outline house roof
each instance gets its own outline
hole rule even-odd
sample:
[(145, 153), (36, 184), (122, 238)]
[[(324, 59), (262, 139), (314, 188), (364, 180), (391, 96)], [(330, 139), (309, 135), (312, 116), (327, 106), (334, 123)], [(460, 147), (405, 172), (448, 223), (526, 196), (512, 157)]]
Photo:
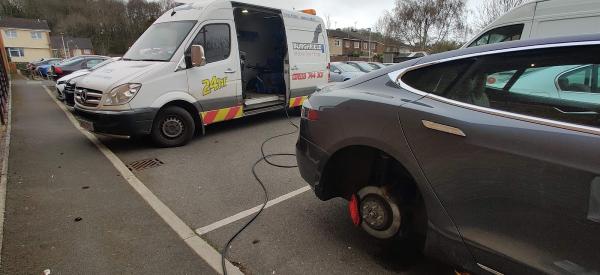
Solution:
[(328, 29), (327, 32), (328, 37), (333, 37), (358, 40), (363, 40), (363, 39), (356, 35), (352, 33), (346, 32), (339, 29)]
[(23, 29), (42, 30), (50, 30), (50, 29), (46, 20), (36, 19), (21, 18), (7, 17), (2, 17), (0, 20), (0, 27), (9, 28)]
[[(64, 38), (65, 48), (68, 44), (69, 49), (70, 48), (89, 49), (93, 49), (93, 45), (91, 39), (89, 38), (85, 38), (71, 37), (65, 36)], [(50, 36), (51, 44), (51, 48), (54, 49), (62, 49), (63, 47), (63, 40), (61, 36)]]

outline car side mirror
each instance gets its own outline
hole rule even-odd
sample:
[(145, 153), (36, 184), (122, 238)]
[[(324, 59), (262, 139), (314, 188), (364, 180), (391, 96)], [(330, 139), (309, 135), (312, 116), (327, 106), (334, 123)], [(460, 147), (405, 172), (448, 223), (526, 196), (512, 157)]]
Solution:
[(205, 65), (206, 61), (205, 53), (204, 48), (202, 45), (192, 45), (191, 48), (191, 58), (192, 66), (195, 67), (199, 67)]
[(337, 74), (341, 74), (341, 71), (336, 69), (337, 70), (332, 71)]

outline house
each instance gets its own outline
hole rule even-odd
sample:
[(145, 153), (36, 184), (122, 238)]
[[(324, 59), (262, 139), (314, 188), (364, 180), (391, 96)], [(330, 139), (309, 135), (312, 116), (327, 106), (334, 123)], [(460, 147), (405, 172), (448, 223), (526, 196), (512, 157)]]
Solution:
[(50, 28), (45, 20), (7, 17), (2, 17), (0, 20), (0, 31), (6, 52), (9, 57), (11, 62), (30, 62), (44, 58), (50, 58), (51, 56), (49, 32), (50, 34)]
[[(404, 52), (410, 52), (410, 47), (401, 43), (388, 38), (386, 39), (377, 38), (376, 36), (369, 38), (364, 32), (362, 35), (356, 32), (348, 32), (337, 29), (335, 30), (328, 30), (329, 46), (332, 61), (340, 61), (359, 60), (368, 61), (370, 56), (372, 57), (377, 56), (385, 62), (392, 62), (393, 58)], [(369, 47), (369, 41), (371, 46)]]
[(371, 47), (369, 50), (369, 42), (368, 38), (364, 38), (354, 32), (343, 31), (339, 28), (334, 30), (327, 30), (328, 34), (330, 52), (332, 61), (362, 60), (368, 60), (370, 51), (372, 56), (373, 55), (383, 48), (383, 43), (376, 41), (371, 41)]
[(82, 55), (90, 55), (95, 54), (93, 48), (92, 42), (90, 38), (83, 38), (63, 36), (50, 36), (52, 55), (52, 57), (65, 58)]

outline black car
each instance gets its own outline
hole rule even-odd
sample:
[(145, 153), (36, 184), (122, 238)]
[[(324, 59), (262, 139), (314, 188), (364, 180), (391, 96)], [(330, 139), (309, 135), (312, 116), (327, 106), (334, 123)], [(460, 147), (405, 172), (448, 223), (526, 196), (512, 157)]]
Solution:
[(340, 197), (348, 200), (351, 220), (369, 234), (379, 239), (410, 239), (422, 244), (424, 253), (476, 274), (599, 274), (600, 268), (600, 103), (600, 35), (516, 41), (460, 50), (414, 59), (317, 91), (303, 104), (300, 136), (296, 146), (300, 173), (322, 201)]
[(88, 55), (81, 55), (83, 56), (78, 56), (66, 61), (59, 64), (53, 65), (50, 70), (50, 75), (56, 80), (62, 77), (70, 74), (75, 71), (83, 69), (89, 69), (110, 58), (106, 56)]

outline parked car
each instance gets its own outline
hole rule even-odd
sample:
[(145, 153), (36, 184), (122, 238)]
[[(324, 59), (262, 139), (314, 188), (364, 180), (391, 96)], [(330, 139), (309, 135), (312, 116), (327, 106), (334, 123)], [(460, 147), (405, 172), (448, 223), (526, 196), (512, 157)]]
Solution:
[(63, 60), (61, 59), (54, 59), (43, 63), (37, 66), (36, 70), (38, 75), (39, 75), (45, 78), (48, 77), (48, 70), (49, 70), (51, 66), (58, 64)]
[(376, 70), (384, 68), (386, 66), (382, 63), (376, 62), (368, 62), (369, 66), (370, 65)]
[(377, 69), (377, 68), (367, 62), (361, 61), (347, 61), (346, 64), (353, 66), (358, 69), (365, 73), (368, 73)]
[(323, 88), (311, 96), (303, 106), (297, 156), (300, 173), (321, 200), (340, 197), (349, 201), (351, 221), (375, 238), (416, 240), (427, 255), (441, 259), (474, 274), (597, 274), (600, 270), (600, 102), (599, 94), (600, 34), (508, 42), (448, 52), (415, 59), (371, 73), (363, 77)]
[(353, 66), (342, 62), (333, 62), (330, 66), (330, 82), (341, 82), (346, 81), (358, 76), (365, 74), (364, 72)]
[(113, 62), (117, 61), (121, 59), (121, 57), (115, 57), (106, 60), (90, 69), (84, 69), (76, 71), (72, 73), (57, 80), (56, 84), (55, 84), (57, 92), (57, 97), (62, 100), (69, 106), (74, 106), (74, 93), (77, 80), (84, 76)]
[(110, 58), (106, 56), (90, 55), (82, 55), (70, 59), (70, 60), (57, 64), (51, 66), (51, 76), (56, 80), (62, 77), (70, 74), (78, 70), (85, 69), (89, 69)]
[(463, 48), (516, 40), (535, 38), (542, 38), (581, 34), (590, 34), (599, 33), (600, 29), (597, 27), (600, 22), (600, 1), (586, 0), (533, 0), (525, 3), (513, 9), (492, 23), (483, 30), (470, 41), (465, 44)]
[(428, 55), (427, 52), (421, 51), (417, 51), (419, 52), (412, 52), (402, 53), (398, 54), (398, 56), (393, 58), (394, 63), (400, 63), (409, 60), (423, 57)]
[(31, 73), (35, 73), (39, 74), (39, 70), (37, 69), (41, 66), (45, 66), (52, 65), (59, 63), (62, 59), (58, 58), (48, 58), (44, 59), (43, 57), (43, 59), (29, 63), (27, 64), (27, 68)]

